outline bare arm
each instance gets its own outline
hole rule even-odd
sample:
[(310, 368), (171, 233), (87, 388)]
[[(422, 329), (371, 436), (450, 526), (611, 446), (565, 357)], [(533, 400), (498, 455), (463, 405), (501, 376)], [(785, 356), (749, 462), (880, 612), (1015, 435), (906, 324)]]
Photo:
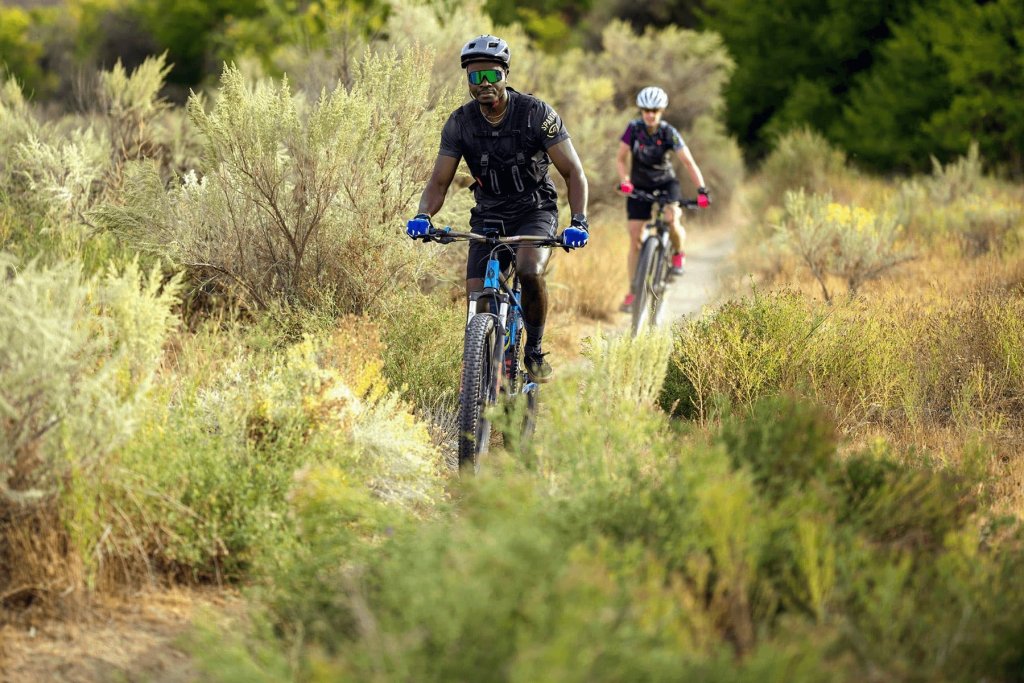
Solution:
[(440, 210), (443, 205), (447, 191), (455, 175), (459, 162), (457, 158), (438, 154), (430, 178), (421, 196), (418, 211), (433, 216)]
[(631, 147), (625, 143), (620, 141), (620, 145), (616, 157), (616, 164), (619, 178), (623, 182), (629, 181), (630, 179), (627, 163), (628, 163), (631, 157)]
[(566, 182), (568, 189), (568, 198), (571, 214), (586, 214), (588, 201), (588, 183), (580, 160), (569, 138), (547, 149), (547, 152), (555, 166)]
[(690, 151), (689, 146), (685, 146), (677, 152), (680, 160), (686, 168), (690, 176), (696, 187), (705, 187), (704, 179), (702, 174)]

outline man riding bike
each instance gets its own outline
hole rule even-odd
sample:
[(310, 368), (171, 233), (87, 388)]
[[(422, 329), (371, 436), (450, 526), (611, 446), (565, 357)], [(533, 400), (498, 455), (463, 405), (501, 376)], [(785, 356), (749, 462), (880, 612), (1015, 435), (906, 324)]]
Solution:
[[(431, 226), (429, 219), (440, 210), (461, 158), (465, 160), (474, 181), (472, 187), (476, 201), (470, 217), (471, 231), (482, 234), (496, 230), (505, 235), (555, 236), (557, 225), (557, 193), (547, 171), (552, 162), (567, 183), (572, 225), (562, 233), (565, 245), (580, 248), (588, 242), (588, 223), (586, 217), (588, 186), (582, 165), (561, 119), (548, 104), (530, 95), (519, 93), (507, 85), (511, 51), (505, 40), (484, 34), (467, 42), (461, 52), (461, 66), (466, 70), (472, 99), (452, 113), (443, 127), (438, 158), (419, 202), (418, 214), (409, 224), (407, 232), (413, 238), (424, 236)], [(548, 381), (553, 370), (541, 350), (549, 299), (544, 278), (549, 252), (548, 248), (524, 247), (516, 250), (516, 268), (522, 287), (522, 304), (526, 337), (524, 360), (530, 375), (538, 382)], [(482, 290), (490, 246), (475, 242), (470, 245), (466, 273), (466, 295)]]
[[(704, 208), (711, 202), (702, 174), (689, 149), (676, 129), (661, 119), (669, 100), (667, 94), (661, 87), (651, 86), (643, 88), (637, 95), (636, 103), (641, 111), (641, 118), (630, 121), (622, 137), (616, 159), (621, 191), (629, 195), (635, 189), (650, 193), (658, 191), (667, 193), (672, 203), (665, 206), (665, 217), (672, 227), (670, 235), (674, 252), (670, 274), (681, 275), (685, 265), (684, 241), (686, 232), (680, 222), (680, 185), (672, 165), (669, 152), (674, 150), (697, 187), (699, 205)], [(630, 237), (628, 264), (630, 279), (636, 270), (643, 227), (652, 215), (652, 202), (630, 196), (627, 200), (627, 224)], [(621, 306), (622, 311), (629, 311), (635, 298), (634, 292), (629, 292)], [(631, 157), (631, 168), (627, 173), (627, 160)]]

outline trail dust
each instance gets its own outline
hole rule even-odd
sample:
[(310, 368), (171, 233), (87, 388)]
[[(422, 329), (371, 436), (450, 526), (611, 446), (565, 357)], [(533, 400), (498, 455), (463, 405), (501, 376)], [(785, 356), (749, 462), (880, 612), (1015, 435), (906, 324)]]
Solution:
[(177, 642), (203, 614), (240, 614), (244, 610), (242, 598), (230, 589), (210, 587), (199, 589), (179, 588), (147, 591), (125, 596), (96, 596), (90, 605), (72, 618), (44, 617), (20, 614), (9, 622), (0, 611), (0, 683), (88, 683), (113, 681), (159, 683), (181, 683), (198, 680), (198, 674), (189, 657)]

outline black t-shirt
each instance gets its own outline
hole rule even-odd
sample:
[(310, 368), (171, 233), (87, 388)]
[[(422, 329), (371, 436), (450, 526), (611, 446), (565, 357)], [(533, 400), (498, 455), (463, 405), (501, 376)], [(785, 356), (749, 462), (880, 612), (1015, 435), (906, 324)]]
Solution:
[(653, 136), (648, 130), (642, 119), (634, 119), (628, 125), (621, 139), (625, 144), (629, 145), (632, 153), (632, 161), (630, 177), (635, 186), (641, 189), (649, 189), (662, 185), (676, 177), (669, 152), (675, 152), (685, 147), (685, 143), (676, 129), (665, 121), (661, 121)]
[[(509, 108), (500, 125), (492, 126), (484, 117), (476, 101), (470, 101), (451, 114), (442, 130), (439, 154), (464, 160), (476, 181), (472, 187), (477, 204), (472, 216), (500, 219), (513, 219), (537, 210), (557, 211), (557, 191), (547, 172), (551, 162), (546, 150), (570, 137), (557, 113), (542, 100), (508, 88)], [(485, 151), (489, 155), (491, 167), (495, 158), (513, 158), (518, 150), (523, 154), (530, 178), (523, 191), (517, 191), (507, 182), (500, 193), (493, 192), (488, 174), (481, 174), (481, 161)], [(522, 110), (525, 106), (528, 113), (524, 116)]]

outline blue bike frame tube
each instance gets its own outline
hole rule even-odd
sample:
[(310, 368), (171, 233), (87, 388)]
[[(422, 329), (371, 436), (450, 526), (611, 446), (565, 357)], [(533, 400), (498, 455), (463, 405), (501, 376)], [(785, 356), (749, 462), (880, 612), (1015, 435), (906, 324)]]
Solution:
[(520, 303), (520, 294), (515, 294), (512, 298), (512, 316), (508, 318), (506, 342), (504, 348), (506, 352), (515, 346), (519, 331), (520, 325), (518, 324), (522, 315), (522, 311)]
[(501, 288), (500, 283), (500, 265), (497, 259), (492, 258), (487, 262), (484, 284), (484, 289), (491, 289), (498, 290)]

